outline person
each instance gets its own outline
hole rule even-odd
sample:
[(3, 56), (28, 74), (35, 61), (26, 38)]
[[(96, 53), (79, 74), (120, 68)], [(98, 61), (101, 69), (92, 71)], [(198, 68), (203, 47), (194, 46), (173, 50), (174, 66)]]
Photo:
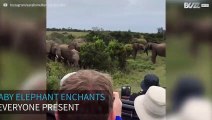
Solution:
[(165, 120), (166, 118), (166, 90), (164, 88), (157, 86), (151, 86), (147, 91), (145, 95), (141, 95), (135, 98), (134, 104), (135, 110), (140, 120)]
[(180, 80), (178, 80), (174, 89), (172, 98), (173, 104), (173, 112), (177, 112), (180, 108), (184, 102), (185, 101), (190, 98), (193, 97), (202, 97), (204, 94), (204, 87), (201, 81), (197, 78), (189, 76), (184, 76), (182, 77), (178, 79)]
[(95, 90), (103, 90), (108, 92), (108, 100), (109, 112), (106, 114), (102, 113), (104, 114), (87, 115), (77, 114), (60, 114), (60, 112), (55, 112), (55, 116), (56, 120), (89, 120), (93, 119), (106, 120), (121, 120), (122, 103), (119, 97), (119, 93), (117, 92), (113, 92), (112, 84), (112, 80), (110, 76), (107, 74), (106, 74), (92, 70), (79, 70), (81, 71), (70, 73), (68, 74), (63, 77), (60, 83), (60, 89), (61, 91), (66, 90), (75, 90), (73, 91), (80, 90), (88, 90), (86, 91)]
[(178, 111), (176, 111), (176, 113), (169, 115), (167, 117), (168, 120), (211, 120), (212, 118), (212, 105), (211, 100), (207, 99), (203, 97), (190, 97), (192, 98), (188, 98), (182, 105)]
[(159, 86), (159, 78), (154, 74), (148, 74), (144, 76), (144, 80), (142, 81), (140, 86), (141, 86), (142, 91), (138, 92), (139, 93), (134, 93), (130, 96), (129, 100), (132, 101), (134, 101), (137, 96), (145, 94), (146, 92), (149, 88), (149, 87), (154, 86)]

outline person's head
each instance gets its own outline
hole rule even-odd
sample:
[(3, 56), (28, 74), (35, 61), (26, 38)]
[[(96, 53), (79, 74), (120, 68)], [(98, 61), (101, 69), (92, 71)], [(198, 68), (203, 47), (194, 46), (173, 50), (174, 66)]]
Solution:
[(148, 74), (144, 76), (144, 79), (141, 83), (141, 87), (144, 93), (146, 93), (146, 91), (150, 88), (148, 87), (155, 86), (159, 86), (159, 78), (154, 74)]
[[(104, 114), (98, 115), (100, 114), (90, 115), (72, 115), (74, 114), (66, 115), (60, 115), (59, 111), (58, 114), (58, 119), (61, 120), (69, 120), (69, 119), (73, 120), (77, 119), (87, 120), (94, 119), (109, 120), (114, 119), (113, 110), (112, 111), (113, 105), (113, 93), (111, 77), (107, 74), (106, 74), (92, 70), (80, 70), (80, 71), (73, 73), (65, 75), (61, 82), (60, 90), (70, 90), (79, 91), (83, 90), (90, 91), (94, 90), (107, 91), (108, 95), (109, 114)], [(87, 106), (90, 107), (92, 106)]]
[(168, 120), (211, 120), (212, 116), (212, 103), (210, 99), (197, 97), (193, 97), (188, 99), (187, 99), (183, 104), (179, 110), (180, 111), (175, 112), (175, 113), (168, 116), (167, 115)]
[(178, 111), (181, 106), (184, 102), (185, 101), (189, 98), (194, 97), (202, 97), (204, 93), (204, 87), (201, 81), (201, 80), (198, 79), (194, 77), (186, 76), (182, 76), (184, 77), (179, 78), (178, 82), (176, 83), (176, 87), (174, 88), (173, 99), (173, 109), (174, 111)]
[(166, 90), (164, 88), (156, 86), (151, 86), (147, 91), (145, 95), (141, 95), (135, 98), (134, 104), (135, 110), (139, 118), (139, 119), (144, 120), (165, 120), (166, 112)]

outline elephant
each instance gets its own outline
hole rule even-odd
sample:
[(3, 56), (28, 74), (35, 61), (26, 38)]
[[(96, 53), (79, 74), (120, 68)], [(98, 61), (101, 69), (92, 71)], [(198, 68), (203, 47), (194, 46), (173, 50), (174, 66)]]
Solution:
[(82, 38), (76, 38), (78, 39), (74, 39), (71, 43), (70, 41), (68, 48), (69, 46), (69, 49), (74, 49), (80, 52), (80, 47), (86, 43), (86, 40)]
[(134, 59), (136, 59), (137, 53), (137, 52), (145, 49), (145, 46), (142, 44), (138, 43), (134, 43), (132, 44), (133, 50), (133, 54), (132, 54)]
[[(198, 53), (198, 49), (199, 49), (201, 45), (206, 44), (212, 46), (212, 40), (211, 42), (212, 36), (212, 22), (211, 24), (212, 19), (211, 18), (199, 19), (201, 20), (193, 19), (189, 19), (184, 17), (186, 16), (179, 14), (181, 15), (177, 18), (184, 18), (178, 20), (174, 22), (176, 23), (168, 23), (167, 25), (167, 29), (168, 35), (172, 35), (171, 34), (178, 36), (183, 35), (190, 35), (190, 43), (188, 47), (189, 49), (189, 51), (192, 56), (193, 57), (197, 57)], [(210, 47), (210, 50), (212, 50), (212, 47)]]
[(79, 59), (80, 61), (79, 52), (75, 49), (71, 49), (67, 46), (70, 46), (66, 44), (61, 44), (60, 46), (59, 44), (59, 49), (56, 49), (59, 51), (56, 53), (59, 53), (58, 56), (60, 59), (60, 61), (62, 61), (69, 66), (72, 65), (75, 67), (78, 67), (79, 65)]
[(152, 52), (151, 60), (154, 65), (156, 63), (156, 59), (157, 55), (162, 57), (166, 57), (166, 43), (158, 43), (160, 44), (156, 43), (147, 43), (146, 47), (145, 45), (145, 50), (144, 51), (147, 55), (148, 57), (148, 50), (151, 50)]
[(193, 57), (197, 57), (195, 56), (198, 55), (198, 50), (202, 44), (206, 44), (210, 45), (210, 49), (212, 50), (212, 40), (211, 42), (212, 36), (212, 26), (211, 19), (201, 20), (196, 21), (192, 20), (185, 20), (182, 22), (180, 23), (183, 23), (180, 27), (179, 29), (183, 32), (186, 32), (190, 34), (191, 36), (191, 41), (189, 46), (190, 52), (190, 53)]
[(47, 40), (46, 43), (46, 53), (49, 59), (53, 60), (54, 61), (60, 57), (61, 56), (59, 44), (55, 42), (52, 40)]
[(31, 21), (21, 20), (15, 20), (15, 21), (8, 19), (0, 20), (0, 21), (0, 52), (3, 48), (3, 50), (10, 51), (23, 55), (26, 59), (30, 60), (32, 64), (37, 63), (39, 64), (44, 62), (45, 60), (45, 22), (39, 22), (39, 23)]
[(78, 50), (76, 51), (80, 51), (80, 47), (77, 43), (73, 42), (69, 44), (68, 47), (68, 48), (72, 50), (73, 49)]

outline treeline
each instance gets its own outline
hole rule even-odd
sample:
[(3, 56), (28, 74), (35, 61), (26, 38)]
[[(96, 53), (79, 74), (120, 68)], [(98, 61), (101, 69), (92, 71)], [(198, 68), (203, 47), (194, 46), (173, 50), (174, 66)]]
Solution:
[(60, 31), (73, 32), (91, 32), (93, 30), (84, 30), (86, 29), (83, 30), (70, 28), (46, 28), (47, 31)]
[[(105, 43), (108, 44), (110, 40), (114, 39), (121, 43), (125, 44), (132, 43), (140, 41), (142, 41), (160, 43), (165, 41), (165, 37), (164, 34), (160, 33), (142, 33), (127, 31), (114, 31), (110, 32), (106, 31), (90, 31), (87, 35), (83, 36), (80, 36), (80, 38), (84, 38), (88, 41), (91, 42), (95, 42), (95, 39), (93, 39), (95, 36), (103, 40), (104, 40)], [(59, 43), (68, 43), (72, 40), (76, 38), (72, 33), (65, 31), (64, 31), (60, 33), (56, 31), (53, 31), (49, 36), (48, 34), (47, 39), (51, 39), (54, 40)], [(144, 42), (140, 42), (142, 43)]]
[(139, 40), (144, 40), (148, 42), (151, 42), (160, 43), (165, 41), (165, 37), (164, 34), (160, 33), (142, 33), (126, 31), (127, 32), (123, 31), (115, 31), (111, 32), (95, 31), (91, 31), (90, 33), (85, 36), (85, 38), (89, 41), (94, 42), (93, 39), (94, 36), (96, 36), (100, 38), (101, 40), (102, 38), (107, 45), (111, 39), (116, 39), (118, 42), (126, 44), (131, 43), (137, 42)]

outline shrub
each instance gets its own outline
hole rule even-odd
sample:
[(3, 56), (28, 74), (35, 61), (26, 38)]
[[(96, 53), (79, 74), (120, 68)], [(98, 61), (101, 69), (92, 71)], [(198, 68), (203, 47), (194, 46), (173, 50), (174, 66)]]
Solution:
[(60, 33), (56, 32), (52, 32), (49, 37), (49, 39), (56, 41), (58, 43), (66, 43), (67, 41), (67, 37), (64, 35)]
[(50, 90), (55, 90), (59, 89), (60, 78), (61, 80), (63, 76), (70, 72), (74, 71), (74, 69), (70, 69), (70, 67), (64, 66), (62, 63), (49, 61), (48, 63), (47, 61), (46, 71), (47, 69), (47, 89)]
[(130, 42), (133, 38), (132, 32), (128, 31), (129, 32), (118, 31), (114, 31), (116, 32), (111, 32), (110, 35), (119, 42), (122, 43), (130, 43)]
[(133, 50), (132, 44), (126, 44), (125, 43), (124, 48), (128, 57), (129, 56), (132, 54)]
[(104, 42), (102, 41), (104, 40), (99, 39), (97, 40), (93, 43), (89, 43), (82, 45), (80, 49), (80, 53), (81, 65), (86, 68), (96, 69), (101, 70), (106, 70), (110, 68), (110, 63), (111, 63), (109, 55), (106, 51), (106, 46)]
[(93, 31), (91, 32), (84, 37), (90, 42), (94, 42), (99, 39), (102, 39), (107, 46), (109, 42), (112, 38), (113, 40), (113, 38), (108, 32), (98, 31)]
[(111, 40), (109, 43), (107, 50), (108, 51), (110, 56), (112, 60), (112, 61), (117, 60), (118, 60), (119, 64), (119, 68), (124, 69), (125, 69), (126, 65), (126, 50), (123, 44), (118, 42), (117, 40)]
[(73, 40), (75, 37), (71, 34), (70, 34), (66, 37), (69, 39)]
[(138, 38), (134, 38), (132, 41), (132, 43), (139, 43), (144, 45), (148, 43), (147, 42), (146, 39), (142, 38), (136, 39)]

